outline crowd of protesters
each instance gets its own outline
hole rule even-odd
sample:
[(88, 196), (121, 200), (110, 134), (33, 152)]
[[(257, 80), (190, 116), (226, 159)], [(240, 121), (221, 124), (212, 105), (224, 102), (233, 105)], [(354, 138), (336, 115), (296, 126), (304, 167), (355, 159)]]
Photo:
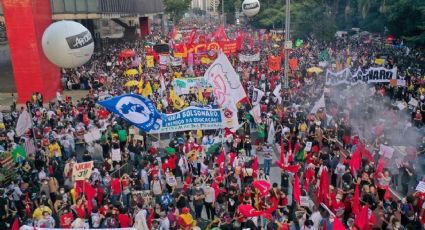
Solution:
[[(425, 58), (421, 51), (401, 46), (385, 45), (385, 41), (365, 44), (362, 40), (337, 40), (325, 43), (311, 38), (290, 52), (290, 59), (297, 59), (297, 67), (289, 71), (289, 88), (276, 91), (284, 71), (269, 72), (266, 57), (281, 53), (282, 38), (271, 33), (228, 25), (226, 31), (230, 37), (242, 29), (247, 34), (240, 54), (260, 54), (260, 62), (239, 62), (237, 54), (228, 55), (251, 100), (255, 89), (265, 92), (259, 103), (263, 120), (257, 124), (249, 113), (253, 104), (246, 102), (238, 103), (238, 116), (242, 125), (236, 132), (195, 130), (158, 137), (141, 132), (135, 134), (129, 124), (96, 104), (98, 100), (128, 92), (139, 93), (138, 85), (126, 87), (125, 83), (131, 80), (150, 82), (154, 91), (148, 96), (162, 113), (170, 113), (182, 109), (174, 105), (169, 95), (175, 77), (202, 77), (209, 65), (200, 63), (190, 69), (185, 65), (167, 68), (163, 74), (167, 91), (160, 93), (160, 67), (146, 68), (144, 61), (148, 52), (147, 43), (172, 43), (168, 37), (156, 31), (142, 40), (112, 42), (94, 55), (90, 63), (82, 67), (61, 72), (65, 90), (88, 89), (88, 95), (78, 100), (59, 94), (54, 101), (43, 101), (42, 94), (36, 93), (26, 106), (12, 106), (12, 111), (1, 114), (0, 145), (2, 167), (12, 172), (1, 178), (0, 201), (0, 230), (24, 225), (47, 228), (95, 228), (178, 229), (422, 229), (425, 225), (425, 194), (415, 189), (425, 173), (425, 139), (421, 130), (425, 117), (425, 88), (423, 64)], [(374, 61), (382, 56), (386, 57), (385, 68), (397, 67), (399, 77), (405, 80), (405, 86), (392, 86), (388, 84), (325, 86), (326, 68), (334, 71), (349, 67), (353, 69), (376, 66)], [(71, 174), (75, 163), (94, 161), (95, 165), (90, 179), (86, 181), (74, 181)], [(215, 106), (214, 95), (205, 91), (201, 103), (197, 92), (181, 96), (186, 105)], [(35, 127), (18, 137), (14, 130), (20, 113), (28, 108)], [(274, 203), (278, 204), (271, 216), (245, 217), (238, 208), (249, 203), (259, 211), (268, 210)], [(199, 19), (192, 19), (176, 29), (190, 28), (194, 25), (205, 25), (198, 28), (197, 33), (206, 34), (214, 32), (216, 27)], [(263, 197), (252, 182), (262, 180), (271, 184), (269, 191)], [(101, 139), (86, 144), (84, 135), (94, 129), (101, 130)], [(381, 145), (394, 147), (398, 160), (383, 157)], [(136, 56), (130, 59), (119, 60), (118, 55), (122, 49), (134, 49)], [(25, 153), (13, 159), (12, 165), (4, 158), (23, 145)], [(302, 204), (293, 198), (296, 186), (310, 202)], [(132, 77), (123, 76), (128, 69), (137, 68), (141, 60), (142, 73)], [(313, 73), (306, 70), (325, 63), (324, 72)], [(225, 174), (220, 173), (219, 158), (225, 154)], [(323, 94), (326, 103), (316, 111), (311, 112)], [(120, 160), (112, 157), (112, 151), (120, 151)], [(281, 175), (271, 175), (271, 168), (278, 169)], [(337, 221), (343, 224), (342, 228), (336, 226)], [(217, 135), (221, 140), (213, 143)]]

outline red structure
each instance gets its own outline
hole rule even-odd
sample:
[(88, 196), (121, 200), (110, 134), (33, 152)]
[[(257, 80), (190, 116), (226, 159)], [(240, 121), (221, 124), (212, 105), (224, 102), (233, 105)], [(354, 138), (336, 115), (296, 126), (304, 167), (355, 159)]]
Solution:
[(140, 36), (142, 37), (146, 36), (150, 34), (150, 25), (149, 18), (147, 17), (140, 17), (139, 20), (140, 32)]
[(59, 75), (60, 73), (59, 69), (46, 58), (43, 52), (41, 42), (44, 30), (52, 23), (51, 14), (51, 6), (50, 0), (2, 0), (3, 11), (5, 20), (7, 34), (11, 53), (11, 57), (15, 82), (18, 94), (18, 103), (23, 103), (29, 100), (34, 92), (40, 92), (46, 101), (55, 97), (57, 91), (61, 89), (60, 79)]

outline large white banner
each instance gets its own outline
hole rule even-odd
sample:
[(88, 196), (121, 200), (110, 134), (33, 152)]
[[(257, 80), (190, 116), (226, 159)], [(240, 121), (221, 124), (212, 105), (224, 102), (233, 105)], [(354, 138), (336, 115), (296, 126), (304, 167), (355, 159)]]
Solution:
[(352, 84), (351, 85), (362, 83), (389, 83), (393, 79), (397, 79), (397, 68), (389, 69), (382, 67), (371, 67), (363, 71), (360, 67), (356, 72), (352, 73), (350, 69), (348, 68), (338, 72), (333, 72), (327, 69), (326, 78), (326, 85)]
[(251, 62), (260, 61), (260, 53), (255, 53), (257, 54), (249, 55), (239, 54), (239, 61), (242, 62)]
[(213, 87), (213, 93), (216, 99), (218, 106), (223, 108), (228, 107), (230, 103), (234, 104), (246, 97), (245, 91), (240, 81), (239, 77), (232, 66), (225, 54), (221, 53), (211, 66), (209, 67), (204, 76), (207, 81), (211, 83)]
[(230, 128), (234, 129), (239, 127), (236, 104), (247, 96), (238, 76), (225, 54), (221, 53), (211, 66), (207, 70), (204, 76), (207, 80), (213, 87), (213, 93), (216, 102), (219, 107), (224, 109), (224, 117), (229, 119), (224, 122), (224, 127)]

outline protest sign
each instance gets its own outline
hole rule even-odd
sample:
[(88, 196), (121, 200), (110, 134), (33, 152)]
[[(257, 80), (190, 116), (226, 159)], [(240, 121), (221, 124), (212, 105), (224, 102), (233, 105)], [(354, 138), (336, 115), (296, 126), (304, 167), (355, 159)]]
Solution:
[(88, 161), (90, 162), (76, 163), (73, 166), (72, 176), (74, 180), (82, 180), (89, 179), (92, 173), (93, 163), (93, 161)]
[(304, 150), (307, 152), (311, 151), (312, 146), (312, 142), (307, 142)]
[(119, 148), (117, 149), (112, 149), (111, 152), (111, 157), (112, 161), (121, 161), (121, 152)]
[(205, 78), (200, 77), (198, 78), (177, 78), (173, 80), (173, 87), (177, 95), (187, 94), (192, 93), (190, 90), (194, 88), (203, 90), (206, 89), (212, 89), (212, 87)]
[(155, 66), (154, 63), (154, 59), (152, 55), (148, 55), (147, 57), (146, 55), (146, 67), (149, 68), (153, 68)]
[(390, 83), (391, 79), (397, 79), (397, 68), (389, 69), (382, 67), (374, 68), (376, 67), (371, 67), (363, 71), (360, 67), (356, 72), (352, 73), (350, 69), (348, 68), (338, 72), (333, 72), (327, 69), (326, 78), (326, 85), (331, 85), (348, 84), (352, 85), (360, 83)]
[(160, 65), (168, 65), (170, 62), (170, 57), (167, 55), (160, 55), (159, 57), (159, 61)]
[(300, 206), (306, 207), (310, 207), (310, 200), (308, 196), (300, 196)]
[(249, 55), (239, 54), (239, 61), (242, 62), (253, 62), (260, 61), (260, 53), (255, 53), (257, 54)]

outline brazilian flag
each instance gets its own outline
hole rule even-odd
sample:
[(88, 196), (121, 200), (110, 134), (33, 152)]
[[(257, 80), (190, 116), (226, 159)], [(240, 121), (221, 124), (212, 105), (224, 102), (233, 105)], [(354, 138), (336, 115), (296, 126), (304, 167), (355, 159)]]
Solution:
[(257, 127), (258, 137), (260, 140), (264, 140), (266, 134), (265, 125), (263, 124), (258, 124)]
[(14, 161), (16, 162), (20, 162), (26, 159), (27, 155), (23, 144), (16, 147), (16, 148), (12, 150), (12, 156)]
[(306, 150), (305, 152), (304, 148), (301, 148), (297, 154), (296, 157), (296, 161), (300, 162), (304, 162), (306, 159)]

